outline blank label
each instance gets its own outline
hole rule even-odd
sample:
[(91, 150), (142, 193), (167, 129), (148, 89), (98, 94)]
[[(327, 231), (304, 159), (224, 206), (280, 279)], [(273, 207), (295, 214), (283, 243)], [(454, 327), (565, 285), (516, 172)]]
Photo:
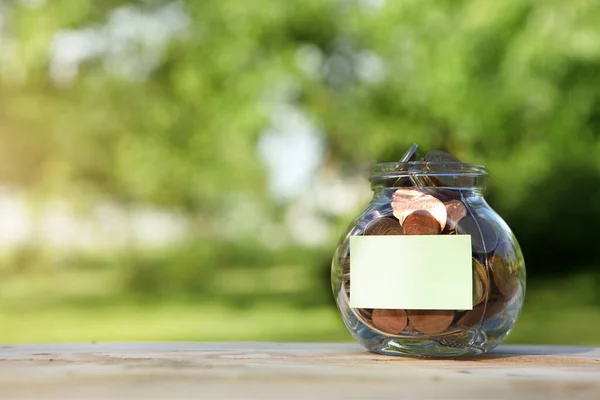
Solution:
[(350, 307), (357, 308), (457, 310), (470, 310), (473, 306), (471, 243), (471, 235), (462, 235), (402, 236), (354, 236), (350, 238), (350, 253), (351, 257), (350, 274), (351, 285), (350, 300)]

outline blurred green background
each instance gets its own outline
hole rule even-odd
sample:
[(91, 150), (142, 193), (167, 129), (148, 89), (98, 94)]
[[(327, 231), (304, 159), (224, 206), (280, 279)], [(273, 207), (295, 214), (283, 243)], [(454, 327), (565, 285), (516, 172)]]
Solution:
[(328, 282), (330, 259), (339, 235), (369, 199), (368, 168), (377, 161), (395, 161), (411, 143), (418, 142), (423, 150), (444, 149), (467, 161), (486, 164), (490, 172), (488, 202), (504, 217), (520, 240), (528, 268), (528, 291), (522, 316), (508, 341), (514, 343), (600, 344), (600, 273), (596, 231), (600, 223), (600, 2), (581, 0), (426, 1), (344, 0), (186, 0), (0, 0), (0, 343), (135, 340), (351, 340), (336, 312)]

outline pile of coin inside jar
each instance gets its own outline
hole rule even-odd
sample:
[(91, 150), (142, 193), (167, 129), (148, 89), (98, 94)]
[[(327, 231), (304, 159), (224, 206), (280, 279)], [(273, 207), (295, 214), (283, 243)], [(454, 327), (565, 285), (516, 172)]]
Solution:
[[(351, 309), (357, 318), (373, 331), (396, 337), (409, 337), (433, 335), (437, 337), (465, 332), (502, 312), (519, 290), (519, 259), (511, 241), (498, 235), (497, 230), (488, 220), (469, 204), (468, 197), (460, 187), (460, 182), (444, 182), (444, 171), (450, 177), (453, 171), (461, 168), (462, 163), (452, 155), (437, 150), (429, 152), (424, 159), (416, 162), (416, 145), (412, 146), (398, 164), (399, 171), (408, 172), (391, 185), (394, 189), (390, 203), (377, 212), (362, 228), (358, 235), (471, 235), (473, 287), (473, 310), (414, 310), (392, 309)], [(342, 282), (347, 301), (351, 295), (351, 284), (350, 279), (351, 259), (349, 249), (340, 260), (342, 267)]]

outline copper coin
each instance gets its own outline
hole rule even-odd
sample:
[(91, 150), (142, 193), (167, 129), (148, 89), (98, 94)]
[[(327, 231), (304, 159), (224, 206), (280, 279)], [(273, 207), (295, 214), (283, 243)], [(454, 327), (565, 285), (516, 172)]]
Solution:
[(410, 202), (407, 208), (404, 212), (402, 218), (398, 218), (403, 226), (406, 218), (412, 213), (419, 210), (423, 210), (429, 212), (438, 222), (440, 226), (440, 230), (443, 230), (446, 224), (447, 215), (445, 206), (440, 200), (433, 196), (429, 195), (422, 195)]
[(473, 271), (473, 305), (476, 305), (484, 301), (489, 291), (489, 281), (488, 274), (484, 265), (476, 259), (474, 258), (472, 259)]
[(405, 310), (395, 309), (374, 309), (371, 318), (374, 326), (381, 331), (392, 334), (398, 334), (402, 332), (407, 324), (407, 314)]
[(485, 254), (493, 252), (496, 248), (498, 244), (498, 236), (494, 228), (491, 224), (481, 217), (465, 216), (456, 224), (456, 229), (459, 234), (466, 234), (471, 235), (472, 248), (474, 252)]
[(451, 324), (454, 318), (455, 312), (451, 310), (410, 310), (407, 311), (410, 327), (424, 334), (436, 334), (444, 332)]
[(413, 163), (409, 163), (407, 169), (409, 178), (412, 182), (413, 186), (421, 188), (431, 186), (431, 184), (426, 174), (428, 172), (426, 168), (424, 163), (422, 161), (425, 159), (421, 159), (420, 161)]
[(441, 186), (440, 181), (435, 178), (434, 176), (420, 175), (414, 175), (412, 177), (414, 181), (416, 186), (423, 187), (434, 187)]
[(342, 274), (346, 274), (350, 272), (350, 258), (348, 255), (341, 260), (342, 272)]
[(409, 188), (401, 188), (396, 190), (392, 197), (391, 208), (392, 206), (394, 216), (400, 220), (401, 220), (406, 210), (411, 202), (424, 194), (421, 191)]
[(490, 299), (487, 303), (482, 303), (476, 306), (471, 310), (466, 311), (463, 315), (457, 322), (457, 326), (467, 327), (471, 328), (495, 316), (504, 310), (507, 304), (507, 303), (497, 298), (495, 299)]
[(368, 321), (371, 321), (373, 309), (369, 309), (359, 308), (360, 309), (356, 309), (356, 310), (361, 317)]
[(476, 306), (471, 310), (465, 311), (463, 315), (459, 318), (456, 325), (462, 327), (471, 328), (479, 324), (482, 320), (484, 313), (486, 309), (486, 304), (480, 304)]
[(513, 247), (509, 242), (502, 242), (495, 251), (491, 259), (491, 269), (495, 285), (500, 293), (507, 299), (509, 299), (516, 293), (520, 284), (518, 266), (519, 268), (519, 262)]
[(391, 218), (385, 217), (373, 221), (368, 224), (365, 230), (364, 235), (402, 235), (403, 231), (401, 226), (398, 220)]
[(438, 221), (429, 212), (422, 210), (417, 210), (409, 215), (405, 220), (402, 228), (405, 235), (437, 235), (441, 230)]
[(458, 200), (452, 200), (444, 203), (446, 209), (447, 217), (446, 226), (445, 230), (453, 230), (456, 228), (456, 224), (463, 218), (467, 215), (467, 210), (465, 206), (462, 201)]
[[(385, 217), (393, 218), (393, 210), (390, 204), (384, 204), (377, 207), (366, 214), (363, 218), (364, 225), (368, 225), (372, 222)], [(357, 227), (361, 225), (359, 224)]]

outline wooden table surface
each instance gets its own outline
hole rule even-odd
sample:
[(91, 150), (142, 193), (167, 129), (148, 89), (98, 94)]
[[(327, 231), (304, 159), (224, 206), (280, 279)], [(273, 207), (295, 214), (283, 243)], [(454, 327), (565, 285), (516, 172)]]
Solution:
[(366, 352), (359, 345), (348, 343), (102, 343), (98, 344), (30, 345), (0, 346), (0, 398), (20, 399), (25, 398), (173, 399), (184, 398), (219, 399), (270, 399), (309, 398), (314, 400), (346, 398), (353, 399), (474, 398), (479, 399), (600, 399), (600, 348), (574, 347), (505, 346), (488, 355), (464, 360), (420, 359), (381, 356)]

